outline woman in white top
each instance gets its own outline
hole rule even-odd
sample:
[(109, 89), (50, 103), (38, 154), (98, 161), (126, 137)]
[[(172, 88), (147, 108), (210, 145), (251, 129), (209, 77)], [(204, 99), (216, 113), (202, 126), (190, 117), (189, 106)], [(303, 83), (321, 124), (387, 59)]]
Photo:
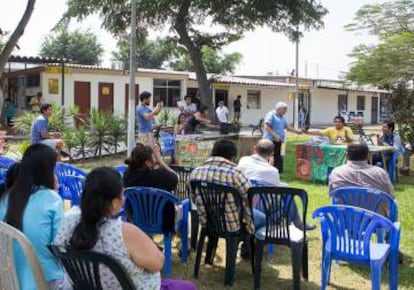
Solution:
[[(117, 171), (108, 167), (95, 168), (87, 177), (80, 205), (81, 215), (72, 214), (64, 218), (55, 240), (55, 244), (69, 249), (86, 250), (91, 249), (103, 252), (118, 260), (125, 268), (137, 289), (197, 289), (194, 285), (188, 282), (175, 280), (161, 281), (160, 274), (164, 261), (164, 255), (144, 232), (134, 225), (111, 217), (117, 215), (124, 201), (121, 177)], [(102, 271), (101, 280), (104, 289), (120, 289), (119, 283), (111, 273)], [(166, 282), (169, 288), (163, 287)]]

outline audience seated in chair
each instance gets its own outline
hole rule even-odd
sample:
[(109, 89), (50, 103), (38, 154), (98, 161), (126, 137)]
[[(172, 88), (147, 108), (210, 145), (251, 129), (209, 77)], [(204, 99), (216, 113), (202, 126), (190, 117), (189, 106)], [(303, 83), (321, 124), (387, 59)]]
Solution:
[[(382, 125), (382, 135), (378, 134), (376, 134), (378, 142), (378, 145), (385, 146), (390, 146), (394, 147), (394, 152), (402, 152), (402, 150), (405, 150), (400, 137), (398, 134), (394, 133), (395, 128), (395, 124), (392, 122), (384, 122)], [(393, 156), (393, 152), (384, 152), (386, 167), (387, 169)], [(374, 165), (378, 162), (384, 162), (379, 154), (375, 154), (373, 157), (373, 165)]]
[(171, 192), (176, 188), (178, 181), (178, 176), (164, 161), (162, 157), (158, 146), (151, 147), (140, 143), (137, 143), (130, 156), (124, 162), (129, 166), (124, 173), (123, 179), (125, 187), (140, 186), (152, 187), (162, 189)]
[[(190, 181), (202, 181), (215, 183), (235, 188), (240, 194), (244, 208), (246, 232), (252, 234), (254, 233), (254, 229), (264, 226), (265, 222), (265, 217), (263, 213), (256, 209), (251, 210), (248, 203), (247, 192), (250, 186), (249, 180), (233, 161), (237, 154), (237, 149), (235, 145), (231, 140), (222, 139), (215, 142), (212, 152), (211, 157), (206, 160), (203, 165), (194, 169), (190, 177)], [(229, 221), (237, 221), (239, 217), (238, 209), (235, 207), (233, 199), (229, 198), (226, 201), (231, 212), (227, 212), (228, 216), (227, 231), (238, 231), (242, 225), (237, 222), (233, 223)], [(206, 215), (201, 196), (192, 194), (192, 201), (196, 204), (201, 224), (206, 225)], [(255, 225), (252, 220), (251, 211), (255, 215)]]
[[(63, 216), (63, 205), (62, 200), (54, 190), (56, 186), (54, 174), (54, 169), (56, 161), (56, 152), (49, 147), (43, 144), (34, 144), (29, 147), (24, 154), (14, 182), (0, 198), (0, 219), (23, 232), (32, 244), (38, 257), (41, 266), (45, 275), (46, 280), (51, 288), (56, 289), (60, 287), (64, 288), (67, 283), (64, 277), (64, 273), (57, 260), (46, 247), (54, 238)], [(16, 267), (20, 283), (21, 289), (35, 289), (35, 283), (32, 276), (30, 268), (24, 256), (18, 250), (15, 257)], [(12, 169), (9, 174), (15, 174)], [(8, 175), (8, 179), (13, 177)]]
[[(278, 169), (273, 166), (273, 160), (274, 144), (270, 140), (264, 139), (260, 139), (257, 143), (253, 148), (254, 154), (249, 156), (245, 156), (241, 158), (238, 164), (238, 168), (242, 170), (242, 171), (248, 179), (260, 182), (268, 186), (282, 186), (284, 187), (289, 186), (285, 183), (281, 183)], [(293, 201), (292, 205), (293, 209), (290, 211), (293, 215), (290, 221), (295, 223), (293, 224), (300, 229), (303, 229), (303, 223), (298, 213), (297, 208), (295, 203)], [(310, 230), (315, 229), (315, 225), (307, 225), (307, 229)]]
[[(114, 168), (102, 167), (95, 169), (87, 176), (80, 206), (81, 210), (81, 215), (72, 214), (64, 218), (56, 236), (55, 245), (62, 246), (74, 250), (89, 250), (102, 251), (116, 259), (123, 265), (137, 289), (163, 289), (167, 284), (170, 289), (197, 289), (191, 282), (172, 280), (161, 280), (160, 274), (164, 261), (164, 256), (154, 243), (144, 232), (134, 225), (112, 217), (117, 215), (124, 202), (122, 182), (120, 174)], [(101, 275), (101, 280), (104, 289), (119, 289), (118, 281), (109, 271), (106, 275)]]
[(40, 116), (33, 121), (31, 129), (31, 144), (41, 143), (46, 145), (50, 147), (58, 152), (57, 156), (57, 160), (60, 161), (60, 155), (66, 157), (70, 157), (70, 155), (64, 151), (63, 152), (64, 142), (61, 138), (61, 134), (58, 132), (49, 132), (49, 119), (52, 115), (52, 108), (51, 104), (45, 103), (40, 105)]
[(351, 186), (366, 187), (376, 189), (389, 194), (393, 196), (394, 190), (387, 172), (382, 168), (368, 164), (368, 156), (369, 150), (367, 144), (348, 144), (347, 149), (347, 163), (334, 169), (329, 177), (329, 192), (341, 187)]

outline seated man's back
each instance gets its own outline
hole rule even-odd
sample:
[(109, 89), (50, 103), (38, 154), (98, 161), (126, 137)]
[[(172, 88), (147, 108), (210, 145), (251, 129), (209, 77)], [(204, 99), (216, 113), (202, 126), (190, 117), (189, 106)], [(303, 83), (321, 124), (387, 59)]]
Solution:
[(241, 169), (244, 174), (249, 180), (253, 180), (265, 183), (271, 185), (276, 186), (280, 186), (280, 178), (278, 169), (271, 165), (262, 157), (257, 154), (254, 154), (250, 156), (245, 156), (240, 159), (238, 164), (238, 168)]
[(386, 171), (382, 168), (368, 164), (368, 148), (366, 144), (349, 144), (347, 148), (347, 164), (338, 167), (333, 170), (329, 178), (329, 190), (330, 192), (340, 187), (353, 186), (373, 188), (393, 195), (393, 187)]
[[(190, 180), (194, 180), (217, 183), (237, 189), (243, 201), (243, 206), (248, 206), (247, 196), (247, 192), (250, 186), (249, 182), (240, 169), (236, 168), (236, 164), (230, 161), (235, 157), (237, 152), (234, 143), (231, 141), (222, 139), (216, 142), (212, 152), (212, 156), (205, 161), (202, 166), (196, 168), (191, 172)], [(233, 198), (229, 197), (226, 201), (226, 212), (227, 230), (232, 231), (238, 231), (241, 225), (231, 222), (238, 219), (238, 214), (239, 210), (234, 202)], [(197, 209), (200, 215), (200, 220), (202, 224), (206, 224), (206, 214), (201, 196), (193, 193), (192, 194), (192, 199), (197, 206)], [(251, 233), (255, 232), (251, 217), (251, 210), (245, 210), (245, 217), (246, 229)]]

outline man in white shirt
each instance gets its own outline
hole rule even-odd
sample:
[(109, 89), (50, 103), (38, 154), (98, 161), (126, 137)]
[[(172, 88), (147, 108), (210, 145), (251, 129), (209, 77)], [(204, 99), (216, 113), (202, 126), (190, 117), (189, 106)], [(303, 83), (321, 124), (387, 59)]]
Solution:
[(272, 165), (273, 161), (273, 156), (274, 144), (270, 140), (264, 139), (260, 139), (254, 147), (254, 151), (255, 153), (249, 156), (245, 156), (240, 159), (238, 166), (246, 176), (249, 180), (253, 180), (264, 183), (274, 186), (281, 186), (279, 172), (277, 168)]
[(225, 106), (223, 101), (220, 101), (216, 110), (217, 117), (219, 121), (219, 122), (223, 123), (227, 123), (228, 122), (228, 118), (229, 112), (226, 106)]
[[(273, 166), (273, 158), (274, 146), (273, 142), (267, 139), (260, 139), (254, 147), (254, 154), (242, 157), (238, 163), (238, 167), (249, 180), (253, 180), (272, 186), (283, 186), (287, 188), (288, 184), (280, 182), (280, 177), (278, 169)], [(291, 215), (290, 219), (299, 229), (303, 229), (303, 224), (300, 216), (299, 216), (296, 204), (292, 203)], [(315, 229), (315, 225), (307, 224), (305, 229), (310, 230)]]

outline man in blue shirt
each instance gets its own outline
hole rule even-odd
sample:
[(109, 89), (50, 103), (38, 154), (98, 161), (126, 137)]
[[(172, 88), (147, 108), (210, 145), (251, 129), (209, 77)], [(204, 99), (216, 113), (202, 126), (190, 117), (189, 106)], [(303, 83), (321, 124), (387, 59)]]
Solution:
[(32, 123), (31, 132), (31, 144), (42, 143), (48, 146), (57, 151), (58, 155), (58, 160), (60, 160), (60, 153), (64, 156), (71, 156), (67, 153), (62, 151), (63, 147), (64, 147), (64, 143), (59, 132), (49, 132), (49, 127), (48, 120), (52, 114), (52, 108), (51, 104), (47, 103), (43, 103), (40, 107), (40, 116)]
[(282, 144), (285, 140), (285, 130), (291, 131), (301, 135), (302, 131), (300, 130), (296, 130), (293, 128), (288, 126), (286, 120), (283, 116), (287, 113), (288, 105), (284, 102), (278, 102), (276, 105), (275, 110), (268, 112), (265, 118), (264, 123), (264, 131), (263, 138), (270, 140), (274, 143), (274, 166), (278, 169), (280, 174), (283, 172), (283, 158), (281, 155), (281, 150)]
[(151, 100), (151, 92), (145, 91), (140, 94), (140, 103), (136, 109), (137, 123), (139, 135), (138, 136), (138, 142), (139, 142), (145, 145), (153, 146), (155, 143), (153, 135), (152, 127), (155, 120), (155, 116), (157, 116), (161, 110), (162, 105), (159, 101), (153, 110), (149, 107)]

